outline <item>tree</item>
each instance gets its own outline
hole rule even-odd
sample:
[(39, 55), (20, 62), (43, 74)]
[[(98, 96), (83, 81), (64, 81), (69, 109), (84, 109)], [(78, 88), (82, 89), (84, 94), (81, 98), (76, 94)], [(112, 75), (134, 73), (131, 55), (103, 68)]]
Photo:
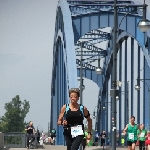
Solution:
[(0, 119), (1, 120), (0, 124), (0, 128), (3, 129), (0, 131), (5, 132), (22, 132), (24, 130), (26, 122), (25, 124), (24, 120), (26, 116), (29, 111), (30, 105), (29, 106), (29, 101), (24, 100), (23, 103), (20, 99), (19, 95), (15, 96), (17, 97), (12, 98), (12, 101), (5, 104), (5, 108), (6, 112)]

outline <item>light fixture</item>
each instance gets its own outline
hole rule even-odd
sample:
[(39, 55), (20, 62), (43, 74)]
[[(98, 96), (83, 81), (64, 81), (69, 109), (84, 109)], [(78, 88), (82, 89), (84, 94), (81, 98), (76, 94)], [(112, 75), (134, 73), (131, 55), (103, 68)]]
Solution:
[(144, 0), (143, 9), (143, 19), (139, 21), (137, 25), (142, 32), (147, 32), (150, 28), (150, 21), (146, 19), (146, 11), (147, 5), (145, 4), (145, 0)]
[[(85, 88), (85, 85), (83, 84), (84, 80), (83, 78), (82, 81), (82, 92)], [(81, 79), (80, 78), (76, 79), (81, 82)], [(80, 85), (79, 88), (80, 90)]]
[[(85, 90), (85, 85), (82, 85), (82, 91)], [(80, 85), (79, 88), (80, 90)]]
[(141, 31), (142, 32), (147, 32), (150, 28), (150, 21), (146, 19), (143, 19), (139, 21), (137, 25)]
[(96, 71), (97, 74), (102, 74), (103, 71), (101, 67), (100, 66), (100, 58), (98, 58), (98, 66), (95, 71)]
[(116, 96), (116, 100), (119, 100), (119, 96)]
[(96, 70), (97, 75), (98, 74), (102, 74), (103, 71), (101, 67), (97, 67)]
[(105, 108), (107, 107), (103, 106), (103, 110), (107, 109)]
[(134, 89), (135, 87), (135, 90), (139, 91), (137, 90), (140, 90), (141, 87), (139, 85), (135, 85)]
[(82, 85), (82, 90), (86, 89), (85, 88), (85, 85)]

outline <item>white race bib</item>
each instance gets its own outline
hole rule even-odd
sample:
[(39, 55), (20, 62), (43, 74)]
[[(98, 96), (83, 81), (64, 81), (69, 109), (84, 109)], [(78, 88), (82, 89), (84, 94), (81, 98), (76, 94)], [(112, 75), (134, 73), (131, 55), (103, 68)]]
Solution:
[(71, 133), (72, 137), (75, 137), (79, 135), (83, 135), (84, 134), (82, 129), (82, 125), (78, 125), (78, 126), (71, 127)]
[(140, 137), (143, 138), (145, 135), (145, 133), (140, 133)]
[(134, 140), (134, 133), (129, 133), (129, 138), (130, 140)]

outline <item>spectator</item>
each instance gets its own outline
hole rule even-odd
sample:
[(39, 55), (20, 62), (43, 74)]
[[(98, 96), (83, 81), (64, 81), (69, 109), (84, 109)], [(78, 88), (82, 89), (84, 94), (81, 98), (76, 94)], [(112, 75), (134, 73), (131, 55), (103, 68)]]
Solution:
[(101, 147), (103, 147), (103, 150), (104, 150), (105, 143), (106, 135), (105, 131), (103, 130), (104, 131), (100, 134), (101, 140)]
[(35, 139), (35, 129), (31, 120), (25, 129), (27, 133), (27, 149), (29, 149), (29, 141), (31, 138), (31, 142), (32, 144)]
[(98, 146), (99, 135), (96, 129), (95, 132), (95, 136), (94, 134), (95, 138), (95, 146)]
[(122, 136), (121, 141), (121, 145), (124, 147), (125, 140)]

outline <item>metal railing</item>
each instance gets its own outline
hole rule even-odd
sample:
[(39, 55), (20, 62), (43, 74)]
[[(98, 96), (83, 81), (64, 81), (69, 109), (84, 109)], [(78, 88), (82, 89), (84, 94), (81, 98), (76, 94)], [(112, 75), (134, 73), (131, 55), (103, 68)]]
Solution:
[[(25, 148), (26, 146), (26, 140), (27, 142), (26, 134), (21, 132), (9, 132), (7, 133), (3, 133), (4, 135), (4, 147), (7, 148)], [(35, 134), (35, 138), (34, 143), (36, 149), (38, 145), (37, 140), (37, 134)]]

